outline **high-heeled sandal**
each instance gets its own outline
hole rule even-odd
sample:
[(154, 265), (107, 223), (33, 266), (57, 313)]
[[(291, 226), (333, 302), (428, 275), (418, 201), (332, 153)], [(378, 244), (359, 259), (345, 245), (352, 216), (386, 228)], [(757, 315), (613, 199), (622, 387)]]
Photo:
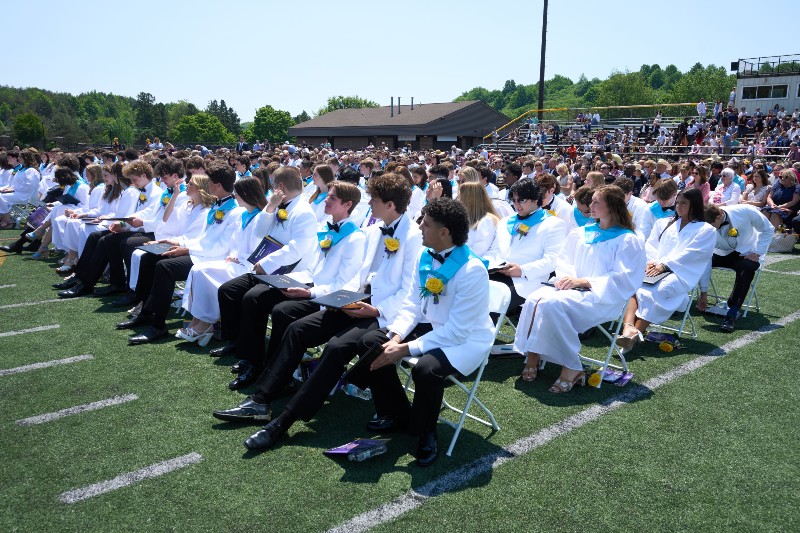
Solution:
[(624, 323), (624, 326), (629, 326), (635, 329), (635, 333), (631, 335), (627, 336), (620, 335), (616, 340), (616, 344), (621, 348), (626, 351), (630, 351), (636, 343), (643, 340), (642, 333), (632, 324), (628, 323)]
[(187, 341), (188, 342), (197, 342), (199, 346), (203, 347), (207, 345), (214, 333), (214, 327), (212, 323), (206, 331), (202, 333), (198, 333), (191, 327), (179, 329), (176, 333), (176, 337)]
[(525, 365), (520, 376), (521, 379), (526, 382), (531, 382), (537, 379), (540, 362), (538, 359), (533, 366), (529, 365), (527, 359)]
[(74, 268), (77, 263), (77, 260), (65, 259), (61, 267), (56, 268), (56, 273), (61, 276), (68, 276), (73, 273)]
[(585, 386), (586, 380), (586, 375), (584, 372), (580, 372), (573, 380), (563, 380), (560, 378), (555, 381), (553, 385), (549, 388), (549, 392), (558, 394), (562, 393), (566, 393), (572, 390), (574, 386)]
[(49, 249), (42, 247), (36, 252), (35, 252), (31, 255), (31, 259), (38, 260), (45, 260), (49, 259)]

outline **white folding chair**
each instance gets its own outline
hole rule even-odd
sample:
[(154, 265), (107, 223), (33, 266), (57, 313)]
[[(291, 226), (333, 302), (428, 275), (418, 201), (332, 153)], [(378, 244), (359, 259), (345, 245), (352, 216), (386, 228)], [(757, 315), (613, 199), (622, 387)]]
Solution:
[[(714, 304), (708, 307), (706, 312), (721, 315), (726, 315), (728, 310), (727, 302), (728, 298), (720, 298), (713, 279), (713, 271), (726, 271), (735, 276), (735, 270), (722, 267), (712, 267), (712, 277), (710, 281), (709, 292), (709, 297), (714, 299)], [(742, 316), (746, 317), (750, 309), (755, 309), (756, 312), (760, 312), (759, 301), (757, 291), (757, 287), (763, 268), (763, 261), (756, 272), (747, 295), (741, 308)]]
[[(467, 395), (466, 403), (461, 409), (449, 403), (446, 398), (442, 401), (442, 409), (446, 408), (460, 414), (458, 422), (454, 422), (440, 416), (440, 421), (454, 428), (454, 433), (447, 451), (445, 455), (450, 456), (466, 418), (476, 421), (496, 431), (500, 429), (494, 416), (488, 408), (475, 396), (491, 352), (489, 348), (477, 370), (471, 387), (466, 386), (452, 374), (446, 378)], [(496, 338), (504, 321), (511, 297), (510, 289), (504, 284), (497, 282), (490, 281), (489, 312), (500, 314), (495, 322), (494, 333)], [(483, 419), (473, 415), (468, 412), (473, 403), (485, 413), (489, 420)], [(414, 392), (410, 386), (411, 382), (411, 372), (402, 366), (398, 366), (407, 376), (406, 391)], [(417, 364), (419, 358), (413, 357), (406, 357), (402, 360), (411, 368)]]
[[(626, 300), (622, 307), (618, 318), (612, 321), (605, 327), (601, 324), (595, 327), (610, 341), (610, 345), (606, 353), (605, 359), (601, 360), (585, 356), (579, 354), (581, 361), (599, 367), (600, 376), (604, 376), (607, 369), (611, 368), (627, 372), (628, 366), (625, 358), (619, 346), (617, 346), (616, 342), (622, 330), (624, 313), (628, 304), (628, 300)], [(615, 353), (620, 360), (622, 365), (611, 364), (611, 358)], [(595, 388), (600, 388), (603, 382), (602, 378)]]
[(681, 314), (681, 320), (679, 326), (671, 326), (666, 323), (656, 324), (651, 324), (649, 329), (654, 329), (660, 331), (666, 331), (675, 333), (678, 338), (682, 338), (686, 332), (687, 323), (690, 329), (689, 337), (693, 339), (697, 339), (697, 330), (693, 318), (690, 313), (692, 304), (696, 295), (699, 294), (699, 287), (695, 286), (688, 294), (688, 300), (684, 309), (680, 309), (675, 312)]

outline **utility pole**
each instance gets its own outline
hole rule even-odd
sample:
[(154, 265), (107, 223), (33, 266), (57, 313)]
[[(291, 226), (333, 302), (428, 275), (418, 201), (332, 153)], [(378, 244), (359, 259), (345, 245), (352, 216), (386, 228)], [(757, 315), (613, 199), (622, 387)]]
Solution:
[(543, 16), (542, 31), (541, 46), (540, 71), (538, 93), (538, 121), (541, 125), (543, 120), (544, 96), (545, 68), (546, 37), (547, 29), (547, 22), (548, 0), (544, 0), (543, 9)]

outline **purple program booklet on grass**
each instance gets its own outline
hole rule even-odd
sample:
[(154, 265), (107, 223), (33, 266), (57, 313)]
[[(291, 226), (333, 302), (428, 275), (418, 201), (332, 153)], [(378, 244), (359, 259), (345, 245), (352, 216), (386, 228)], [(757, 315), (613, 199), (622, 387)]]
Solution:
[(351, 442), (337, 447), (326, 450), (322, 453), (329, 456), (345, 456), (372, 448), (387, 444), (390, 439), (371, 439), (357, 438)]

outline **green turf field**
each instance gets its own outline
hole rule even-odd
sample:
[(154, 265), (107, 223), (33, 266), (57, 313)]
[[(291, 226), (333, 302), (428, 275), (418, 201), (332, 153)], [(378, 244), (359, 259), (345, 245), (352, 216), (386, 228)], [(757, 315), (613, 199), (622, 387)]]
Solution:
[[(479, 395), (499, 419), (499, 433), (468, 421), (451, 458), (444, 457), (426, 471), (412, 466), (413, 438), (394, 435), (388, 454), (363, 463), (330, 460), (321, 451), (367, 434), (364, 425), (373, 412), (371, 403), (337, 393), (310, 424), (299, 423), (275, 449), (259, 454), (248, 453), (241, 443), (256, 427), (216, 422), (210, 411), (235, 405), (245, 396), (226, 390), (233, 358), (211, 359), (206, 350), (169, 338), (148, 346), (128, 347), (126, 333), (112, 329), (125, 315), (107, 304), (114, 297), (7, 306), (55, 299), (53, 262), (0, 255), (0, 531), (119, 531), (140, 530), (223, 531), (321, 531), (342, 525), (346, 531), (362, 525), (395, 531), (466, 530), (470, 531), (681, 530), (793, 531), (800, 517), (800, 463), (797, 459), (798, 395), (794, 372), (800, 328), (794, 321), (652, 391), (640, 385), (721, 346), (800, 310), (800, 255), (768, 266), (759, 285), (762, 310), (738, 321), (734, 335), (718, 333), (719, 318), (695, 315), (700, 337), (681, 350), (666, 354), (650, 344), (638, 348), (629, 361), (636, 378), (624, 388), (607, 385), (555, 397), (546, 390), (559, 371), (550, 364), (532, 385), (516, 379), (522, 365), (518, 360), (492, 360), (487, 368)], [(168, 473), (74, 503), (61, 502), (65, 493), (189, 454), (198, 461)], [(520, 441), (623, 394), (640, 391), (631, 400), (523, 454)], [(19, 425), (19, 420), (124, 395), (137, 399), (39, 424)], [(499, 458), (497, 467), (466, 477), (464, 484), (430, 483), (488, 456)], [(86, 354), (92, 359), (3, 376), (2, 370)], [(411, 501), (413, 509), (390, 521), (373, 520), (381, 511), (396, 512), (399, 503)], [(445, 449), (452, 430), (440, 425), (441, 446)], [(599, 355), (603, 346), (596, 335), (587, 353)], [(46, 326), (59, 326), (15, 335), (6, 334)], [(15, 233), (3, 231), (0, 242), (6, 242)], [(176, 315), (170, 330), (175, 331), (181, 319)]]

